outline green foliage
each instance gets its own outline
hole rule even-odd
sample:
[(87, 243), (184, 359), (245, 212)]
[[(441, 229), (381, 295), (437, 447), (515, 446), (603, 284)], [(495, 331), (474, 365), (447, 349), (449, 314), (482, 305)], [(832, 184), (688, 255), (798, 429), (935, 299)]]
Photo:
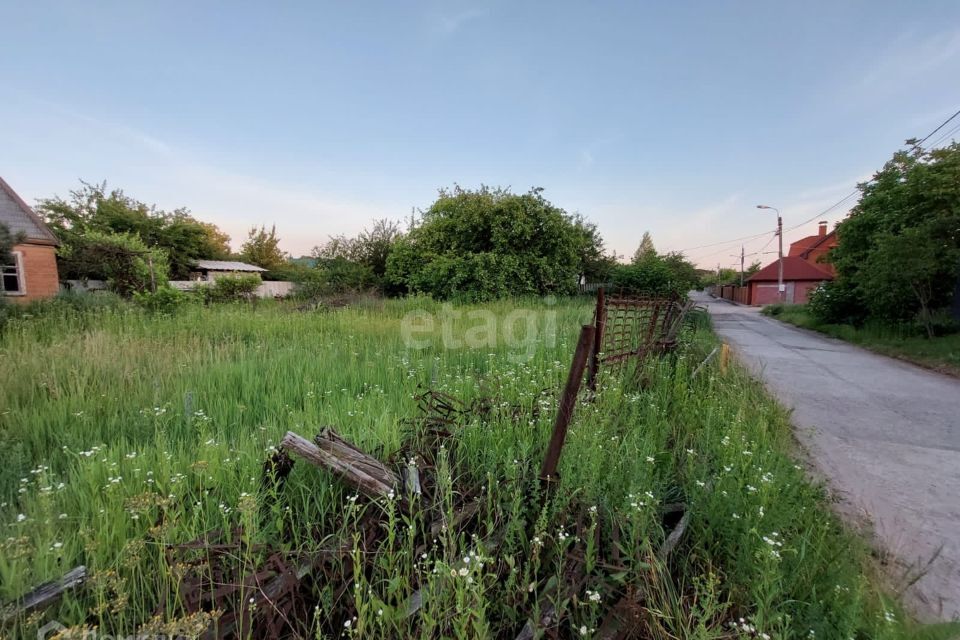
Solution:
[(442, 190), (438, 198), (404, 239), (395, 243), (386, 264), (386, 280), (400, 292), (423, 292), (439, 299), (483, 300), (511, 295), (541, 295), (549, 293), (574, 293), (579, 275), (599, 266), (598, 258), (603, 252), (596, 229), (552, 204), (543, 197), (541, 189), (534, 189), (522, 195), (514, 194), (508, 190), (483, 187), (477, 190), (465, 190), (458, 186), (451, 191)]
[(18, 234), (14, 234), (6, 224), (0, 222), (0, 265), (5, 265), (13, 263), (13, 258), (11, 254), (13, 247), (23, 241), (24, 238), (22, 233)]
[(190, 295), (184, 292), (169, 286), (161, 286), (154, 292), (147, 291), (135, 293), (133, 297), (134, 302), (148, 311), (162, 313), (172, 313), (192, 299)]
[(261, 278), (257, 275), (240, 275), (236, 276), (219, 276), (212, 283), (199, 286), (196, 290), (206, 303), (217, 303), (243, 301), (253, 299), (255, 292), (262, 283)]
[(119, 233), (96, 231), (88, 231), (84, 234), (74, 236), (69, 244), (61, 247), (61, 263), (67, 273), (84, 274), (84, 278), (105, 280), (109, 289), (124, 297), (130, 297), (135, 293), (161, 286), (168, 281), (168, 265), (166, 253), (162, 249), (148, 248), (140, 236), (130, 233)]
[[(89, 233), (134, 235), (140, 237), (146, 247), (162, 249), (168, 257), (170, 275), (174, 279), (186, 279), (189, 275), (193, 261), (200, 259), (226, 259), (230, 254), (229, 237), (213, 224), (199, 221), (192, 217), (188, 210), (182, 208), (166, 212), (131, 198), (118, 188), (108, 192), (105, 183), (97, 185), (82, 183), (81, 188), (70, 192), (70, 199), (54, 198), (41, 200), (36, 209), (61, 241), (61, 255), (71, 252), (75, 246), (82, 244), (85, 236)], [(93, 279), (99, 277), (78, 263), (61, 263), (60, 274), (63, 279)]]
[(691, 290), (698, 286), (699, 278), (696, 268), (679, 254), (673, 253), (662, 256), (648, 252), (639, 262), (619, 266), (614, 272), (612, 278), (612, 286), (614, 290), (621, 290), (637, 294), (672, 297), (677, 296), (685, 296)]
[[(722, 268), (719, 272), (706, 270), (697, 270), (697, 288), (702, 289), (709, 286), (740, 285), (740, 271), (730, 268)], [(744, 274), (744, 283), (749, 275)]]
[(393, 247), (403, 234), (397, 222), (384, 219), (376, 219), (370, 228), (363, 230), (353, 238), (342, 235), (332, 237), (325, 245), (315, 248), (313, 254), (319, 264), (326, 260), (329, 267), (330, 261), (346, 261), (367, 267), (375, 278), (382, 279), (386, 273), (388, 257)]
[(631, 262), (633, 264), (639, 264), (649, 259), (649, 258), (657, 256), (657, 253), (650, 234), (648, 231), (644, 231), (641, 242), (633, 256)]
[[(11, 252), (14, 246), (23, 240), (22, 234), (13, 234), (6, 224), (0, 223), (0, 266), (12, 264), (14, 259)], [(0, 327), (2, 327), (6, 319), (13, 311), (6, 309), (9, 305), (4, 295), (0, 294)]]
[(323, 275), (312, 281), (324, 283), (324, 293), (332, 293), (361, 290), (374, 288), (389, 289), (386, 285), (387, 262), (391, 253), (403, 235), (397, 222), (384, 219), (374, 220), (372, 227), (362, 230), (356, 237), (334, 236), (324, 245), (313, 248), (313, 255), (316, 269)]
[(614, 252), (606, 253), (603, 240), (596, 224), (588, 221), (579, 214), (574, 214), (573, 219), (575, 231), (580, 237), (578, 241), (579, 253), (580, 272), (588, 283), (605, 282), (609, 280), (618, 263)]
[[(279, 238), (276, 233), (276, 229), (274, 225), (268, 232), (264, 225), (258, 228), (254, 227), (249, 231), (247, 239), (242, 246), (240, 256), (243, 261), (266, 269), (270, 272), (283, 269), (287, 264), (288, 255), (279, 248)], [(276, 279), (271, 276), (269, 279)]]
[(826, 297), (811, 308), (820, 320), (826, 322), (853, 315), (847, 309), (858, 305), (864, 310), (851, 320), (861, 322), (870, 317), (893, 322), (916, 318), (930, 334), (934, 311), (950, 304), (960, 270), (960, 147), (955, 144), (943, 149), (899, 151), (869, 182), (859, 185), (861, 198), (849, 217), (837, 226), (839, 246), (829, 256), (837, 271), (837, 286), (842, 295)]
[(820, 322), (829, 323), (844, 323), (856, 325), (862, 324), (866, 317), (866, 308), (856, 290), (847, 279), (839, 279), (823, 283), (808, 294), (808, 307), (811, 312)]

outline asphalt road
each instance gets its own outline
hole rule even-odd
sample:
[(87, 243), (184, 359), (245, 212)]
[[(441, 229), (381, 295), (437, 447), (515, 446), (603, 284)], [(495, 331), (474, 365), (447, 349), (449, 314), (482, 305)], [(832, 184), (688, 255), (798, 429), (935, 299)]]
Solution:
[(827, 480), (845, 515), (870, 522), (876, 543), (892, 554), (902, 570), (912, 569), (911, 578), (925, 567), (927, 572), (905, 593), (906, 600), (923, 617), (948, 619), (960, 617), (960, 381), (765, 317), (755, 308), (738, 306), (697, 293), (694, 298), (709, 309), (716, 331), (780, 401), (791, 410), (798, 440), (805, 446), (816, 469)]

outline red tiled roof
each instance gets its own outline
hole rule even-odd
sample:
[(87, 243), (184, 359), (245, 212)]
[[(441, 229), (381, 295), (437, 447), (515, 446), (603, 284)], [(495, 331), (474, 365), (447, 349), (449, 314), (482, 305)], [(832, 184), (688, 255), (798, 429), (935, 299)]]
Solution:
[(825, 244), (829, 246), (836, 243), (835, 235), (836, 231), (834, 230), (822, 236), (818, 235), (814, 235), (805, 237), (792, 243), (789, 248), (789, 255), (801, 257), (806, 259), (813, 250)]
[(796, 241), (790, 244), (788, 252), (790, 256), (799, 256), (815, 247), (824, 237), (817, 235), (811, 235)]
[[(833, 280), (833, 275), (799, 257), (793, 256), (783, 256), (783, 281), (806, 281)], [(750, 277), (747, 281), (778, 281), (778, 261), (776, 260)]]

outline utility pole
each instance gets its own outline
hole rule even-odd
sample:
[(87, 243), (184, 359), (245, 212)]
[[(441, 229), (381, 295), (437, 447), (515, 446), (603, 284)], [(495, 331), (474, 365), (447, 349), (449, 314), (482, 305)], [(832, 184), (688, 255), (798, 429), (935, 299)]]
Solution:
[[(745, 250), (743, 244), (741, 247), (741, 253), (739, 254), (740, 262), (740, 287), (744, 287), (744, 268)], [(734, 253), (729, 257), (737, 257)]]
[(783, 231), (782, 226), (782, 219), (778, 209), (777, 214), (778, 228), (777, 232), (779, 248), (778, 249), (778, 294), (781, 302), (785, 301), (785, 288), (783, 280), (783, 242), (782, 235)]
[(743, 245), (740, 245), (740, 286), (743, 287), (743, 259), (747, 257), (743, 250)]
[(785, 300), (785, 287), (783, 281), (783, 263), (782, 218), (779, 209), (765, 205), (757, 205), (757, 208), (774, 210), (777, 215), (777, 234), (779, 243), (778, 256), (778, 298), (781, 303)]

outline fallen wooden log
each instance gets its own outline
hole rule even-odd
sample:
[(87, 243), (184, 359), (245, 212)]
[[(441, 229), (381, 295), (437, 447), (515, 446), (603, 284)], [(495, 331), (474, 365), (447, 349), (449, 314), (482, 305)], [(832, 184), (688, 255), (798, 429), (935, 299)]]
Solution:
[(45, 608), (60, 600), (64, 593), (80, 586), (86, 581), (88, 576), (86, 567), (81, 565), (69, 571), (57, 580), (42, 584), (3, 608), (0, 618), (5, 621), (33, 611)]
[[(329, 429), (317, 436), (317, 442), (313, 442), (293, 432), (287, 432), (279, 445), (282, 449), (296, 454), (312, 464), (330, 471), (347, 485), (370, 498), (389, 497), (401, 483), (398, 476), (378, 461), (347, 442)], [(321, 447), (318, 442), (323, 442)]]

